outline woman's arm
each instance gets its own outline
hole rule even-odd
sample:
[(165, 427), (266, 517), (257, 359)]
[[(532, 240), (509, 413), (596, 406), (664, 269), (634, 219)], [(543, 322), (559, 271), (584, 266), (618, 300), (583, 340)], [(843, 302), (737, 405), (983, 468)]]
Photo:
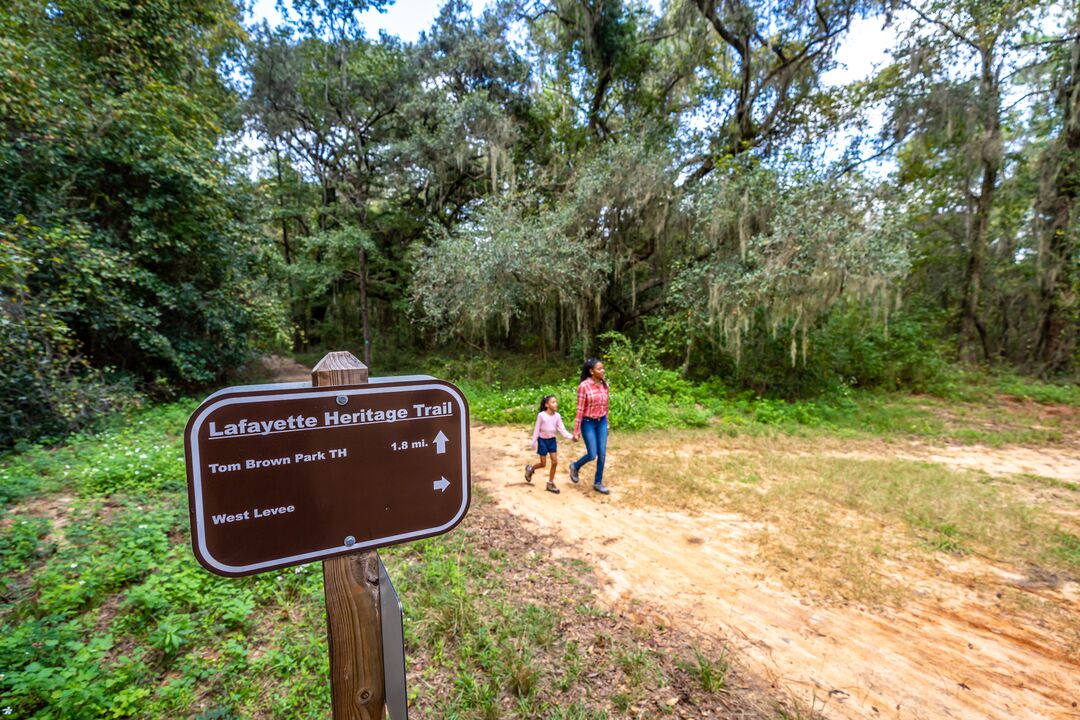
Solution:
[(586, 400), (587, 402), (587, 393), (583, 382), (578, 385), (577, 394), (577, 405), (573, 436), (575, 439), (580, 436), (580, 431), (582, 419), (584, 415)]

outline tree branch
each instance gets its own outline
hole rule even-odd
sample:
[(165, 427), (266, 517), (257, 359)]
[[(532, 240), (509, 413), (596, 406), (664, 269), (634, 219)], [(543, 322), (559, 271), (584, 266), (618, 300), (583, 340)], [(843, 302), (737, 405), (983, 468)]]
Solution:
[(964, 35), (943, 20), (932, 18), (927, 15), (920, 9), (907, 0), (900, 0), (901, 4), (913, 11), (924, 21), (938, 26), (945, 30), (963, 43), (975, 49), (980, 49), (979, 45), (969, 39)]

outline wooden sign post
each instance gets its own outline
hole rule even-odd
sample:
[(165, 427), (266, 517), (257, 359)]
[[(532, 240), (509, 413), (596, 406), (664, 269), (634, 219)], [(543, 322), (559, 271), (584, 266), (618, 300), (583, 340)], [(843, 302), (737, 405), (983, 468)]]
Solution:
[(387, 704), (394, 720), (408, 720), (400, 604), (375, 549), (443, 534), (461, 522), (469, 507), (471, 495), (468, 404), (460, 390), (449, 383), (426, 375), (368, 378), (368, 368), (348, 352), (328, 353), (312, 371), (312, 382), (229, 387), (213, 393), (192, 413), (184, 433), (192, 548), (196, 558), (208, 571), (225, 576), (243, 576), (316, 561), (323, 561), (334, 719), (339, 720), (383, 720)]
[[(385, 693), (379, 611), (380, 598), (378, 554), (376, 550), (366, 550), (353, 555), (340, 556), (323, 561), (325, 597), (327, 616), (333, 715), (334, 720), (382, 720), (384, 716)], [(368, 380), (368, 368), (349, 352), (333, 352), (326, 355), (312, 370), (313, 387), (366, 384)]]

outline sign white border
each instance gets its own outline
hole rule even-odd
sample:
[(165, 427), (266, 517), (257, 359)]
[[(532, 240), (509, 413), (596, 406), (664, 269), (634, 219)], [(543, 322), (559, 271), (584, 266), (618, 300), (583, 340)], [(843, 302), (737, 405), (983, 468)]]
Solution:
[[(201, 411), (189, 424), (188, 439), (191, 450), (191, 488), (194, 501), (194, 524), (201, 558), (221, 572), (231, 575), (244, 575), (280, 567), (285, 567), (344, 553), (395, 544), (419, 537), (428, 537), (449, 529), (459, 522), (469, 506), (468, 445), (467, 405), (457, 389), (448, 384), (435, 383), (382, 386), (382, 383), (408, 381), (414, 378), (407, 377), (372, 378), (369, 386), (328, 388), (299, 393), (229, 396), (233, 394), (275, 389), (290, 385), (299, 389), (303, 384), (290, 384), (226, 388), (210, 396), (207, 400), (217, 397), (221, 398)], [(445, 392), (454, 399), (458, 407), (461, 437), (461, 480), (462, 502), (452, 520), (439, 526), (356, 543), (350, 546), (342, 545), (264, 562), (238, 566), (222, 563), (212, 556), (206, 545), (201, 464), (198, 437), (203, 423), (212, 412), (224, 406), (245, 403), (262, 403), (278, 401), (412, 392), (418, 390), (439, 390)]]

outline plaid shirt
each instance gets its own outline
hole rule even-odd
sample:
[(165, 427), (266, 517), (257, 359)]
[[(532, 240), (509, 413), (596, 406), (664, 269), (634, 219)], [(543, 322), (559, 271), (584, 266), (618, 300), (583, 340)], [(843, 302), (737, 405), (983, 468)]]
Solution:
[(579, 384), (577, 395), (577, 409), (574, 427), (574, 435), (580, 435), (582, 418), (602, 418), (608, 414), (609, 389), (606, 383), (600, 384), (594, 382), (590, 377)]

